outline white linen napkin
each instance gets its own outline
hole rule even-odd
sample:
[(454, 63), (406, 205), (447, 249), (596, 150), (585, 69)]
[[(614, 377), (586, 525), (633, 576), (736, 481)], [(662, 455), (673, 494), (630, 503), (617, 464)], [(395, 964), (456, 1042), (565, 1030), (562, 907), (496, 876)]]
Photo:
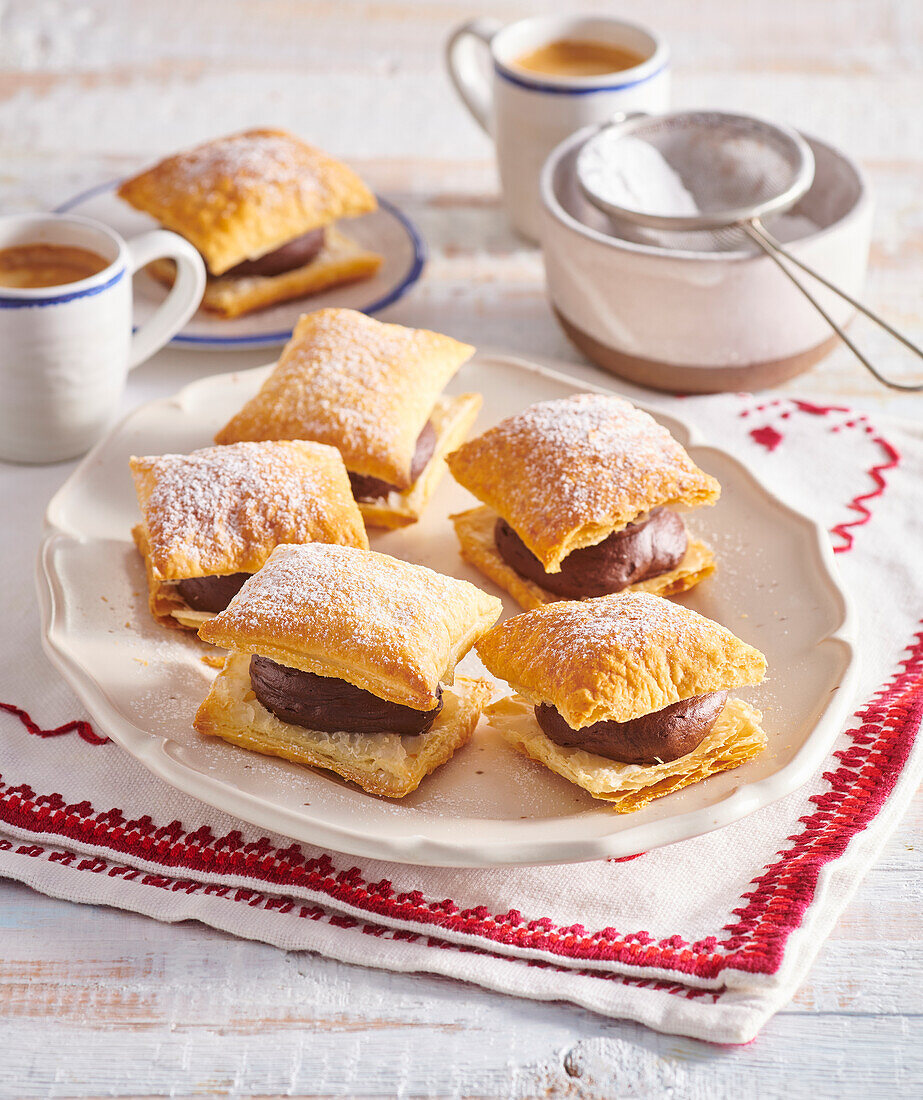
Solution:
[(565, 1000), (660, 1029), (724, 1043), (746, 1042), (794, 994), (829, 931), (906, 807), (923, 774), (923, 747), (914, 741), (923, 713), (923, 578), (919, 566), (923, 504), (923, 430), (783, 397), (725, 396), (653, 401), (691, 422), (738, 456), (781, 498), (822, 520), (831, 533), (844, 580), (859, 613), (862, 668), (852, 717), (823, 768), (797, 793), (717, 832), (625, 860), (563, 866), (493, 870), (423, 868), (358, 859), (268, 836), (170, 788), (112, 743), (101, 743), (76, 699), (43, 655), (32, 577), (44, 506), (69, 469), (0, 466), (6, 521), (1, 529), (5, 617), (0, 628), (0, 702), (29, 713), (0, 712), (0, 873), (53, 896), (120, 907), (169, 921), (192, 918), (241, 936), (376, 967), (443, 974), (527, 998)]

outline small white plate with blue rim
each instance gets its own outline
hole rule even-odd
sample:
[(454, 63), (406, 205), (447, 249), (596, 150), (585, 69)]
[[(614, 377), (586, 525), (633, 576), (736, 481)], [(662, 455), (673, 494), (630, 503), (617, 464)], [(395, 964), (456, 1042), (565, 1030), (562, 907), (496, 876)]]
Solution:
[[(391, 202), (378, 195), (379, 209), (369, 214), (344, 222), (344, 231), (359, 244), (384, 256), (384, 263), (373, 277), (233, 319), (223, 319), (200, 309), (170, 343), (184, 348), (210, 350), (242, 350), (277, 347), (285, 343), (302, 313), (328, 307), (344, 307), (374, 315), (406, 294), (419, 279), (426, 261), (425, 243), (413, 222)], [(109, 181), (74, 196), (58, 207), (56, 213), (72, 213), (98, 220), (128, 238), (157, 227), (155, 220), (126, 204), (115, 194), (119, 181)], [(165, 298), (167, 290), (144, 271), (135, 276), (135, 325), (140, 325)]]
[[(80, 697), (99, 728), (160, 777), (183, 791), (263, 829), (348, 854), (410, 863), (476, 867), (566, 862), (628, 856), (730, 824), (799, 788), (822, 763), (847, 716), (856, 671), (853, 616), (838, 579), (827, 534), (813, 519), (794, 510), (769, 492), (736, 458), (675, 417), (653, 413), (724, 487), (719, 504), (689, 513), (689, 528), (716, 548), (719, 572), (682, 598), (683, 603), (722, 623), (768, 655), (767, 681), (739, 693), (763, 711), (769, 747), (747, 764), (655, 801), (636, 813), (621, 815), (540, 765), (517, 754), (482, 723), (469, 744), (401, 801), (376, 798), (326, 772), (256, 754), (196, 733), (190, 722), (215, 673), (200, 660), (207, 648), (193, 636), (164, 630), (149, 618), (144, 570), (129, 533), (138, 513), (128, 465), (129, 455), (187, 451), (209, 444), (215, 431), (254, 393), (271, 367), (199, 379), (175, 396), (139, 407), (89, 454), (50, 503), (37, 574), (47, 653)], [(572, 378), (508, 357), (479, 354), (459, 371), (449, 392), (481, 391), (486, 399), (475, 432), (536, 401), (560, 398), (593, 388)], [(460, 557), (449, 514), (473, 505), (470, 495), (446, 475), (417, 526), (372, 536), (372, 547), (467, 580), (503, 595)], [(460, 671), (484, 674), (476, 655), (468, 654)], [(505, 615), (520, 610), (505, 597)]]

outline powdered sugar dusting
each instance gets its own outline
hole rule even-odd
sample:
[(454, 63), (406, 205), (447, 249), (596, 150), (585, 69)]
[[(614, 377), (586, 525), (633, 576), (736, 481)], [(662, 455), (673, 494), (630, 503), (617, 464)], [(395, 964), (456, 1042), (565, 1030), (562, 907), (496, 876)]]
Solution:
[(694, 503), (715, 498), (719, 489), (718, 483), (694, 464), (681, 445), (649, 415), (618, 396), (589, 393), (537, 404), (505, 420), (449, 457), (449, 465), (457, 479), (507, 520), (534, 551), (545, 560), (540, 550), (587, 524), (610, 524), (613, 530), (656, 505), (679, 501)]
[(765, 668), (764, 657), (717, 623), (681, 605), (646, 592), (627, 592), (578, 602), (552, 603), (505, 621), (487, 634), (478, 645), (478, 652), (489, 671), (506, 675), (513, 687), (532, 700), (550, 701), (575, 729), (606, 717), (622, 722), (690, 696), (759, 681)]
[(283, 130), (256, 129), (223, 137), (169, 157), (120, 185), (119, 194), (137, 208), (150, 214), (167, 227), (183, 234), (202, 253), (213, 275), (221, 275), (241, 260), (260, 256), (316, 227), (329, 225), (340, 218), (357, 216), (376, 209), (376, 198), (351, 168)]
[[(542, 499), (571, 510), (576, 518), (589, 516), (598, 508), (608, 506), (613, 488), (625, 499), (635, 496), (644, 501), (652, 470), (668, 464), (679, 479), (699, 472), (679, 443), (650, 416), (621, 398), (598, 394), (582, 394), (563, 400), (546, 402), (532, 406), (494, 428), (494, 446), (499, 449), (506, 445), (517, 451), (528, 448), (533, 457), (524, 486), (530, 494), (539, 494)], [(612, 482), (600, 482), (597, 475), (603, 469)]]
[(413, 689), (424, 696), (433, 692), (442, 673), (453, 670), (456, 659), (475, 641), (477, 625), (489, 614), (499, 615), (501, 603), (473, 585), (387, 555), (340, 546), (315, 544), (277, 548), (261, 571), (248, 581), (223, 612), (208, 624), (209, 640), (234, 644), (243, 649), (265, 645), (297, 646), (335, 667), (374, 669), (376, 674), (413, 682)]
[(311, 170), (313, 159), (321, 168), (327, 157), (282, 131), (252, 130), (217, 139), (169, 158), (164, 164), (168, 165), (175, 183), (214, 193), (246, 192), (254, 187), (283, 188), (290, 194), (295, 191), (304, 197), (313, 196), (322, 185), (322, 173)]
[(526, 614), (523, 619), (534, 616), (534, 624), (541, 632), (543, 661), (578, 663), (609, 653), (615, 646), (637, 657), (652, 644), (668, 644), (679, 650), (690, 650), (707, 620), (683, 606), (645, 592), (629, 592), (577, 602), (554, 603)]
[(206, 575), (216, 572), (253, 571), (278, 543), (324, 540), (353, 542), (365, 546), (364, 530), (340, 459), (335, 450), (318, 443), (288, 442), (247, 443), (208, 448), (188, 454), (171, 454), (132, 460), (152, 556), (157, 563), (180, 555), (194, 564), (194, 572), (182, 571), (178, 576)]
[(351, 309), (327, 309), (303, 316), (272, 375), (258, 393), (216, 438), (221, 441), (244, 438), (309, 438), (338, 446), (349, 470), (403, 486), (409, 483), (410, 466), (417, 440), (445, 384), (475, 349), (441, 334), (380, 322)]

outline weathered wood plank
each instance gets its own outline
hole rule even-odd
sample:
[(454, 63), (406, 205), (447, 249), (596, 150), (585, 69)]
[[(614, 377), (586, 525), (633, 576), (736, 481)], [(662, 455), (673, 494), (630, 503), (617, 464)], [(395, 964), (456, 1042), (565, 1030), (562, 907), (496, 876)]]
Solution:
[[(37, 72), (114, 70), (140, 64), (181, 63), (192, 55), (224, 68), (271, 63), (281, 68), (319, 61), (331, 66), (357, 58), (390, 55), (405, 65), (433, 65), (432, 48), (440, 44), (448, 28), (469, 16), (478, 7), (462, 0), (377, 0), (261, 0), (257, 18), (250, 0), (161, 0), (156, 5), (87, 0), (77, 3), (45, 3), (10, 4), (4, 14), (0, 67)], [(811, 72), (889, 76), (894, 70), (912, 73), (921, 53), (921, 13), (914, 0), (838, 0), (835, 20), (830, 18), (829, 0), (805, 0), (782, 8), (753, 2), (729, 5), (723, 0), (701, 0), (692, 7), (684, 0), (648, 0), (638, 18), (662, 30), (674, 45), (676, 64), (685, 70), (725, 68), (733, 71), (769, 67), (783, 75)], [(489, 11), (504, 23), (542, 7), (516, 0), (493, 0)], [(580, 11), (612, 11), (608, 0), (584, 0), (566, 5)], [(356, 26), (373, 28), (375, 34), (356, 35)], [(165, 23), (178, 29), (176, 34), (162, 33)]]

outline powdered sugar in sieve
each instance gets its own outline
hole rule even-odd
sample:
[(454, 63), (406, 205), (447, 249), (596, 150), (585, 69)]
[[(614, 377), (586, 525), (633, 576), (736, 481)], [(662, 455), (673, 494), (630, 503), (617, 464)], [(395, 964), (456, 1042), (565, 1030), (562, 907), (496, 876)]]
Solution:
[(714, 111), (692, 111), (653, 116), (639, 115), (602, 126), (585, 144), (576, 158), (576, 179), (586, 199), (611, 218), (616, 236), (638, 239), (635, 234), (644, 233), (643, 242), (676, 248), (717, 251), (739, 248), (744, 235), (771, 258), (792, 283), (806, 296), (850, 349), (878, 380), (893, 388), (912, 391), (923, 390), (923, 383), (900, 384), (883, 377), (783, 260), (802, 269), (878, 324), (921, 358), (923, 350), (781, 245), (779, 238), (768, 231), (763, 218), (787, 212), (809, 189), (814, 177), (814, 157), (807, 143), (796, 131), (757, 118)]

